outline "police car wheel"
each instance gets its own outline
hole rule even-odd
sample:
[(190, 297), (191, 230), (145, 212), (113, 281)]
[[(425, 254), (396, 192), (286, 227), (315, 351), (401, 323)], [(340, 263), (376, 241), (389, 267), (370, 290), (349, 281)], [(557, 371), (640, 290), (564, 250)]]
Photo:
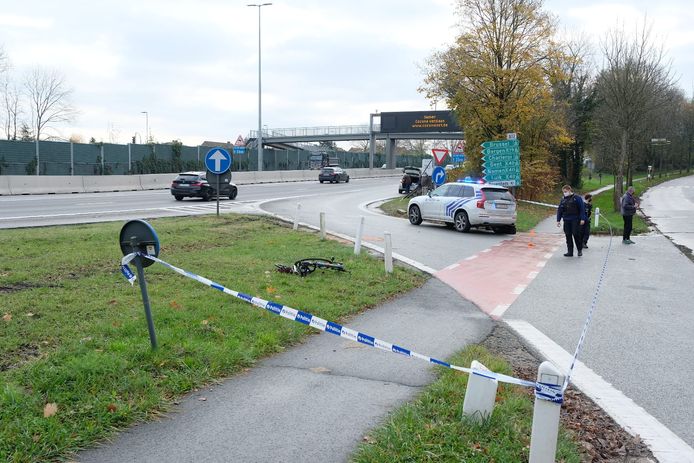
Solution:
[(422, 223), (422, 219), (421, 212), (418, 206), (414, 205), (410, 207), (408, 215), (410, 223), (414, 225), (419, 225)]
[(465, 211), (458, 211), (455, 215), (454, 221), (455, 229), (460, 232), (468, 232), (470, 229), (470, 225), (468, 216)]

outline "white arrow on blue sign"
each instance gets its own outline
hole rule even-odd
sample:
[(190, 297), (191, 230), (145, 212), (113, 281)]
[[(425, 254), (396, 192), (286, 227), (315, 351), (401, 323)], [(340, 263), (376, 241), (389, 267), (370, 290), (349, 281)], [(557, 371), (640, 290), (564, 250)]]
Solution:
[(232, 156), (225, 150), (221, 148), (213, 148), (205, 155), (205, 167), (211, 172), (215, 174), (220, 174), (224, 173), (230, 169), (232, 162)]
[(432, 174), (432, 178), (433, 182), (437, 185), (442, 185), (446, 180), (447, 175), (445, 170), (444, 168), (440, 166), (436, 166), (433, 170)]

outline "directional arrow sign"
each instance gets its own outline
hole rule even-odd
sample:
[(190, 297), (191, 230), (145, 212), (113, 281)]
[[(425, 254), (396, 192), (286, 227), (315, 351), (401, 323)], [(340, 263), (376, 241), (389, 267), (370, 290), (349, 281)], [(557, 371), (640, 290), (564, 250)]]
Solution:
[(221, 174), (227, 171), (231, 167), (232, 157), (227, 151), (221, 148), (213, 148), (205, 155), (205, 165), (209, 171), (215, 174)]
[(444, 148), (432, 148), (432, 153), (437, 164), (441, 164), (443, 160), (448, 154), (449, 153), (448, 149)]
[(446, 176), (447, 178), (446, 172), (444, 168), (440, 166), (436, 166), (433, 170), (432, 175), (432, 181), (437, 185), (442, 185), (446, 180)]

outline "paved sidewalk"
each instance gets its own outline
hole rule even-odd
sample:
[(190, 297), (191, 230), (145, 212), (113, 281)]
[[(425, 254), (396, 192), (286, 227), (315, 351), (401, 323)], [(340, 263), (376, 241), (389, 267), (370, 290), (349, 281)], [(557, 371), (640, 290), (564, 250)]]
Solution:
[[(167, 462), (322, 462), (346, 461), (367, 432), (378, 424), (388, 412), (416, 396), (422, 388), (434, 380), (433, 367), (429, 364), (348, 341), (322, 332), (299, 346), (261, 362), (247, 373), (232, 377), (219, 386), (204, 389), (187, 397), (176, 411), (159, 421), (136, 426), (116, 436), (114, 442), (79, 454), (77, 460), (82, 463)], [(345, 325), (421, 353), (443, 359), (467, 345), (481, 341), (491, 331), (492, 321), (469, 302), (461, 298), (454, 290), (435, 279), (430, 279), (423, 287), (347, 321)], [(276, 323), (293, 323), (278, 317)]]

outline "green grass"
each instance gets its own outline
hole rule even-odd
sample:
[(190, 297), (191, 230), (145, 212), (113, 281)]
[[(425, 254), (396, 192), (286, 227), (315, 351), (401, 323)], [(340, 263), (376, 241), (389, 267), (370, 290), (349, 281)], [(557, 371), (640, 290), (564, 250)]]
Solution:
[[(537, 225), (541, 221), (555, 212), (544, 206), (539, 206), (521, 202), (517, 202), (517, 219), (516, 226), (518, 231), (523, 232), (529, 231)], [(407, 218), (407, 213), (405, 212), (410, 198), (400, 197), (392, 199), (381, 204), (380, 208), (385, 214), (393, 216)]]
[[(0, 231), (0, 462), (55, 461), (134, 422), (158, 415), (183, 393), (252, 366), (259, 359), (300, 341), (313, 330), (300, 324), (287, 321), (179, 275), (157, 264), (145, 269), (160, 349), (151, 351), (138, 285), (132, 287), (121, 277), (118, 266), (121, 255), (117, 240), (122, 223), (100, 224)], [(393, 275), (386, 277), (382, 262), (365, 255), (354, 257), (352, 247), (321, 240), (315, 234), (292, 231), (261, 217), (226, 215), (221, 218), (201, 217), (151, 220), (162, 242), (161, 257), (177, 266), (212, 279), (232, 289), (309, 311), (329, 320), (339, 320), (423, 283), (425, 277), (397, 266)], [(298, 258), (332, 256), (345, 263), (349, 273), (317, 272), (305, 278), (275, 272), (274, 263), (290, 264)], [(57, 403), (57, 414), (44, 418), (44, 406)], [(327, 300), (325, 294), (340, 295)]]
[[(439, 379), (422, 393), (415, 402), (405, 405), (388, 417), (382, 425), (367, 436), (352, 458), (356, 463), (379, 462), (516, 462), (527, 461), (532, 422), (533, 399), (528, 390), (515, 386), (500, 384), (493, 414), (486, 422), (477, 424), (460, 418), (468, 376), (450, 369), (439, 369)], [(492, 355), (481, 346), (470, 346), (449, 360), (457, 365), (469, 365), (474, 358), (492, 370), (511, 375), (512, 371), (505, 361)], [(561, 431), (558, 443), (557, 461), (572, 463), (581, 461), (579, 450), (565, 431)]]

